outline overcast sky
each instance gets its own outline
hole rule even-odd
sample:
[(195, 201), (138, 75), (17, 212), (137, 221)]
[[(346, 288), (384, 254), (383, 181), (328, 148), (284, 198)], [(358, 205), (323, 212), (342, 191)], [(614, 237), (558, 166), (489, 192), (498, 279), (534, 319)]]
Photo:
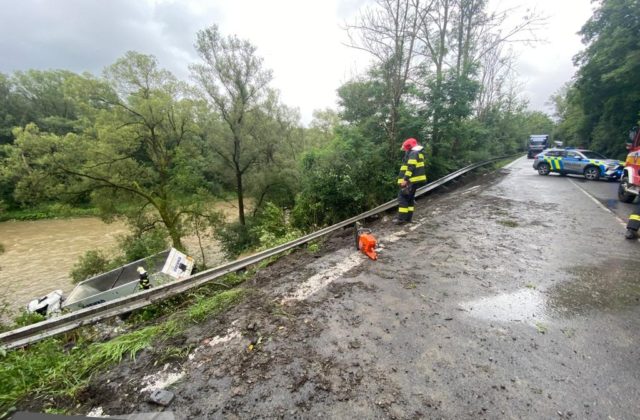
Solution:
[[(72, 0), (0, 0), (0, 72), (7, 73), (29, 69), (66, 69), (77, 72), (87, 71), (97, 74), (129, 50), (156, 55), (161, 65), (183, 79), (189, 78), (188, 64), (198, 60), (193, 47), (196, 32), (214, 23), (218, 24), (223, 34), (234, 34), (251, 41), (274, 74), (273, 87), (279, 89), (284, 103), (300, 109), (303, 121), (308, 124), (314, 109), (336, 106), (336, 88), (366, 68), (368, 58), (362, 53), (344, 46), (346, 34), (340, 27), (354, 19), (359, 9), (371, 0)], [(523, 87), (523, 96), (529, 99), (532, 110), (552, 111), (545, 103), (551, 94), (574, 75), (572, 57), (583, 47), (576, 33), (592, 13), (591, 0), (492, 0), (492, 9), (502, 9), (524, 4), (548, 16), (547, 26), (538, 34), (546, 41), (535, 46), (519, 46), (518, 75)]]

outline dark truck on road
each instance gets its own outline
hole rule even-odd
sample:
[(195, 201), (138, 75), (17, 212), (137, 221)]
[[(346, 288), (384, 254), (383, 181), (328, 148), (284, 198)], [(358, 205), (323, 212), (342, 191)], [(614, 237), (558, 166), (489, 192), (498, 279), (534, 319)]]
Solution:
[(537, 134), (535, 135), (530, 135), (528, 140), (527, 155), (528, 158), (534, 158), (538, 154), (550, 146), (549, 134)]

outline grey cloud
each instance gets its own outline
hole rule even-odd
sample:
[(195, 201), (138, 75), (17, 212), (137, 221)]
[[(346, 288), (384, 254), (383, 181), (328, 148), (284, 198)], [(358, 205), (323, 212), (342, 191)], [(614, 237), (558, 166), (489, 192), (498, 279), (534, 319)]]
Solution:
[(196, 59), (193, 47), (196, 31), (214, 22), (207, 22), (210, 16), (196, 16), (186, 5), (179, 3), (161, 3), (155, 6), (141, 1), (115, 0), (106, 1), (92, 0), (59, 0), (53, 1), (31, 0), (20, 0), (4, 7), (0, 19), (0, 71), (5, 73), (33, 68), (40, 69), (66, 69), (77, 72), (88, 71), (97, 74), (129, 50), (156, 55), (161, 66), (169, 69), (182, 79), (188, 77), (188, 62)]

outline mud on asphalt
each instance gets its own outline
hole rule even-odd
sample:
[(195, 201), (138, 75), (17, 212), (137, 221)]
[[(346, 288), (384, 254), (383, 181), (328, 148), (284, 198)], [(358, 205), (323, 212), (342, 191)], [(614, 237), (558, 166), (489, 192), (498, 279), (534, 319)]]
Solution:
[[(175, 399), (167, 409), (178, 418), (616, 418), (638, 418), (640, 384), (638, 343), (640, 286), (632, 251), (616, 253), (615, 258), (589, 245), (616, 226), (603, 223), (601, 228), (585, 229), (584, 220), (572, 219), (554, 192), (543, 199), (531, 197), (546, 186), (534, 185), (523, 195), (520, 166), (479, 176), (455, 189), (417, 201), (414, 224), (398, 227), (391, 224), (392, 213), (367, 224), (381, 244), (378, 262), (354, 250), (353, 229), (346, 229), (328, 238), (317, 255), (301, 249), (261, 270), (243, 286), (249, 290), (248, 298), (222, 316), (197, 325), (167, 345), (186, 349), (185, 354), (169, 360), (158, 358), (166, 349), (156, 347), (94, 379), (84, 397), (83, 405), (112, 415), (163, 410), (147, 401), (150, 391), (159, 387), (175, 392)], [(584, 204), (582, 217), (589, 217), (589, 204)]]

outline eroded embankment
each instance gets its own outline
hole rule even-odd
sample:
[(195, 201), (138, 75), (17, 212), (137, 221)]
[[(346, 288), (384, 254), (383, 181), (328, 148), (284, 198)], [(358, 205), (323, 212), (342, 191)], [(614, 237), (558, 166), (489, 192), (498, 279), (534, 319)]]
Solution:
[[(382, 243), (379, 261), (371, 261), (353, 249), (352, 231), (345, 230), (328, 239), (320, 253), (295, 252), (260, 270), (244, 287), (250, 290), (243, 302), (221, 316), (205, 320), (158, 347), (148, 349), (104, 375), (96, 376), (82, 398), (80, 411), (98, 407), (107, 414), (155, 411), (161, 408), (147, 402), (148, 392), (156, 386), (172, 390), (177, 397), (167, 409), (180, 418), (278, 417), (439, 418), (503, 418), (596, 417), (631, 418), (637, 413), (640, 388), (636, 349), (640, 315), (638, 281), (632, 270), (638, 248), (618, 249), (615, 262), (607, 252), (590, 245), (618, 227), (576, 194), (565, 180), (529, 176), (527, 161), (511, 170), (477, 178), (472, 185), (418, 202), (415, 224), (396, 228), (386, 217), (369, 225)], [(590, 220), (591, 228), (585, 228), (582, 220)]]

